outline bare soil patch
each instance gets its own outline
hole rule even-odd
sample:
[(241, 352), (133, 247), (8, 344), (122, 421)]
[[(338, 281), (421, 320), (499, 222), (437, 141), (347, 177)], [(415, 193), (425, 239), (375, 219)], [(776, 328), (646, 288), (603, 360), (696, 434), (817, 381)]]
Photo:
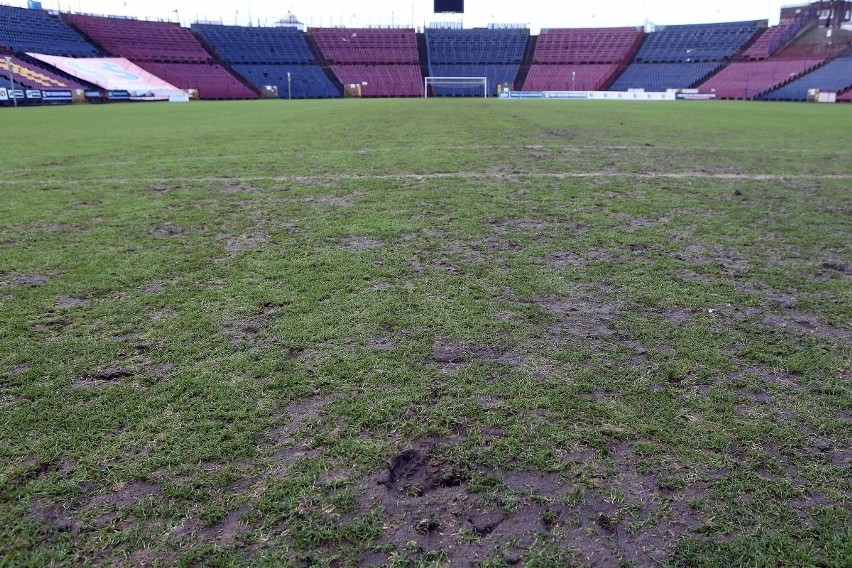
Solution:
[(71, 386), (76, 389), (82, 389), (103, 388), (112, 386), (122, 379), (132, 375), (131, 371), (121, 368), (107, 368), (95, 371), (87, 375), (80, 376), (73, 380)]
[(66, 502), (52, 503), (48, 503), (40, 499), (36, 499), (30, 503), (29, 510), (29, 514), (30, 518), (44, 523), (61, 532), (67, 532), (76, 537), (80, 533), (84, 526), (83, 522), (71, 514), (74, 512)]
[(761, 325), (770, 328), (782, 328), (798, 334), (810, 335), (833, 341), (840, 340), (848, 342), (852, 340), (852, 331), (838, 328), (827, 325), (821, 322), (812, 314), (804, 312), (791, 310), (781, 315), (769, 313), (764, 316)]
[(59, 296), (55, 305), (59, 308), (78, 307), (86, 308), (91, 307), (91, 302), (88, 300), (66, 296)]
[(363, 194), (359, 192), (354, 192), (349, 194), (341, 196), (325, 196), (305, 198), (303, 201), (310, 204), (346, 208), (353, 206), (356, 199)]
[(546, 221), (534, 219), (505, 219), (500, 221), (491, 221), (489, 224), (491, 229), (498, 234), (504, 234), (521, 232), (530, 233), (537, 233), (553, 227), (553, 223)]
[(537, 297), (533, 300), (544, 310), (561, 319), (550, 327), (550, 331), (554, 333), (564, 333), (580, 337), (593, 338), (612, 335), (614, 330), (612, 325), (616, 319), (617, 303), (604, 301), (603, 299), (585, 295), (574, 295), (563, 298), (547, 297)]
[(396, 345), (392, 339), (386, 336), (377, 336), (379, 337), (374, 337), (368, 340), (367, 344), (367, 348), (373, 351), (391, 351), (396, 349)]
[(288, 406), (284, 413), (274, 415), (272, 419), (279, 424), (268, 431), (265, 436), (267, 441), (264, 445), (272, 449), (274, 458), (283, 462), (287, 465), (291, 465), (303, 458), (315, 453), (308, 448), (311, 438), (306, 438), (293, 445), (295, 435), (305, 423), (319, 416), (324, 408), (340, 398), (339, 394), (326, 396), (313, 396), (295, 402)]
[(258, 191), (258, 189), (250, 184), (244, 181), (242, 182), (229, 182), (222, 185), (220, 189), (222, 192), (229, 193), (254, 193)]
[(715, 278), (711, 276), (700, 274), (693, 271), (685, 270), (679, 270), (674, 272), (674, 275), (685, 282), (690, 282), (706, 284), (715, 282)]
[(470, 479), (470, 473), (463, 468), (454, 466), (433, 458), (429, 454), (431, 448), (427, 446), (423, 448), (410, 448), (391, 458), (387, 468), (376, 482), (392, 491), (401, 492), (411, 496), (423, 496), (439, 488), (452, 487), (458, 487)]
[(154, 294), (159, 293), (165, 290), (165, 286), (160, 283), (155, 283), (147, 285), (143, 288), (143, 293), (148, 294)]
[(618, 213), (611, 216), (619, 223), (612, 227), (614, 230), (629, 231), (634, 231), (638, 229), (642, 229), (651, 228), (668, 223), (670, 219), (667, 217), (662, 217), (658, 219), (651, 219), (646, 217), (629, 215), (621, 213)]
[(712, 262), (706, 258), (707, 251), (704, 245), (696, 243), (690, 243), (680, 252), (673, 254), (674, 258), (680, 261), (697, 265), (707, 265)]
[(20, 364), (13, 367), (10, 371), (10, 375), (14, 377), (19, 376), (26, 373), (30, 370), (30, 366), (27, 364)]
[(161, 238), (165, 238), (183, 234), (186, 232), (185, 228), (170, 222), (166, 222), (151, 231), (152, 236)]
[(146, 498), (159, 496), (162, 491), (159, 485), (152, 484), (144, 481), (134, 481), (132, 482), (121, 482), (114, 485), (110, 492), (94, 497), (89, 503), (88, 507), (100, 507), (104, 506), (125, 507), (132, 506)]
[(341, 248), (353, 252), (360, 252), (376, 248), (383, 246), (384, 242), (378, 239), (367, 237), (354, 235), (350, 235), (342, 238)]
[(461, 363), (467, 360), (467, 353), (465, 348), (462, 344), (456, 343), (436, 343), (433, 347), (430, 357), (433, 362), (445, 364), (448, 363)]
[(258, 233), (259, 234), (243, 235), (225, 240), (225, 250), (232, 256), (236, 255), (242, 252), (256, 249), (261, 247), (269, 242), (267, 235)]
[(772, 303), (776, 304), (778, 308), (785, 309), (793, 308), (799, 299), (799, 294), (782, 293), (774, 290), (763, 282), (758, 281), (750, 284), (746, 283), (741, 283), (737, 285), (737, 290), (745, 293), (757, 295)]
[(747, 272), (749, 264), (749, 258), (733, 248), (717, 246), (714, 249), (714, 261), (721, 268), (724, 275), (730, 278), (737, 278), (742, 276)]
[(46, 284), (49, 280), (48, 276), (31, 274), (14, 275), (10, 280), (11, 284), (16, 285), (29, 285), (36, 286)]
[[(385, 530), (378, 543), (395, 546), (397, 556), (428, 551), (446, 551), (451, 566), (472, 566), (479, 562), (501, 560), (521, 566), (532, 550), (544, 540), (552, 542), (578, 562), (586, 562), (593, 566), (611, 566), (627, 560), (638, 566), (651, 566), (663, 560), (680, 535), (695, 534), (704, 523), (686, 503), (704, 496), (705, 488), (694, 485), (678, 491), (662, 488), (654, 476), (636, 474), (637, 457), (627, 442), (612, 444), (608, 455), (616, 464), (616, 474), (593, 488), (578, 486), (558, 475), (527, 471), (488, 469), (480, 471), (448, 462), (440, 457), (442, 447), (460, 440), (419, 440), (390, 459), (386, 468), (362, 482), (363, 494), (359, 501), (362, 508), (379, 507)], [(466, 486), (474, 477), (484, 474), (498, 481), (497, 492), (471, 493)], [(572, 467), (602, 467), (594, 451), (588, 449), (566, 458)], [(386, 562), (387, 558), (371, 553), (361, 558), (362, 565), (368, 562)]]

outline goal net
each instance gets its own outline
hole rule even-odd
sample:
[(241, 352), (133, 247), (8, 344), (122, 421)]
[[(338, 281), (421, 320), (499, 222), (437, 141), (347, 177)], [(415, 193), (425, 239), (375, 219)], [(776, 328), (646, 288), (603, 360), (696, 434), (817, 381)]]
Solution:
[(439, 96), (471, 96), (488, 97), (488, 82), (486, 77), (424, 77), (424, 98)]

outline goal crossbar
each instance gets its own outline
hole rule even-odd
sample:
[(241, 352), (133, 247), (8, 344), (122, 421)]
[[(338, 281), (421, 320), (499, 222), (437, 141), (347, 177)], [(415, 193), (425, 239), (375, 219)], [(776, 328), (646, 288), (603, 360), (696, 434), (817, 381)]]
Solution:
[(424, 78), (424, 98), (429, 97), (429, 86), (460, 87), (472, 87), (481, 86), (483, 89), (483, 97), (488, 97), (488, 81), (487, 77), (452, 77), (430, 76)]

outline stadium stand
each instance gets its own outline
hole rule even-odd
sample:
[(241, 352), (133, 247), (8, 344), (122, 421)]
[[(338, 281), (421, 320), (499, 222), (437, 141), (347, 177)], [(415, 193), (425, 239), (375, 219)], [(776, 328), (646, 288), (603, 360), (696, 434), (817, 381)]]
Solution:
[(837, 100), (837, 101), (844, 102), (852, 102), (852, 89), (850, 89), (845, 92), (838, 95)]
[(653, 92), (661, 92), (668, 89), (685, 88), (698, 83), (720, 66), (716, 63), (641, 63), (629, 65), (610, 87), (610, 91), (624, 91), (634, 88), (640, 88)]
[(361, 97), (417, 97), (423, 95), (423, 86), (420, 65), (333, 65), (332, 70), (344, 85), (361, 85)]
[(220, 65), (213, 63), (166, 63), (138, 61), (137, 65), (152, 74), (183, 90), (195, 89), (201, 99), (244, 99), (257, 98), (257, 95)]
[[(30, 63), (21, 60), (16, 57), (11, 57), (11, 65), (14, 75), (16, 84), (21, 85), (31, 89), (84, 89), (85, 87), (81, 84), (62, 77), (52, 72)], [(0, 57), (0, 74), (9, 76), (9, 67), (4, 57)]]
[(656, 32), (647, 35), (645, 41), (637, 53), (634, 61), (642, 63), (670, 63), (715, 62), (728, 60), (759, 31), (760, 22), (755, 21), (712, 24), (684, 25), (660, 27)]
[(614, 75), (620, 71), (641, 42), (643, 35), (642, 31), (635, 28), (603, 28), (601, 29), (543, 29), (538, 37), (533, 57), (533, 62), (523, 86), (523, 90), (599, 90), (608, 85)]
[(293, 64), (297, 65), (316, 64), (316, 59), (305, 40), (303, 32), (295, 28), (283, 27), (247, 27), (197, 23), (192, 25), (192, 30), (200, 34), (223, 60), (233, 64), (267, 64), (282, 65)]
[(416, 37), (414, 29), (332, 28), (311, 28), (307, 31), (315, 40), (324, 58), (332, 65), (349, 64), (419, 64)]
[(776, 26), (770, 27), (762, 34), (755, 41), (743, 54), (743, 58), (747, 60), (765, 60), (775, 53), (806, 27), (816, 23), (818, 19), (816, 12), (812, 11), (806, 11), (794, 19), (782, 21)]
[(246, 99), (257, 98), (257, 94), (233, 76), (212, 57), (192, 34), (190, 30), (173, 23), (135, 20), (131, 19), (82, 15), (64, 15), (68, 22), (75, 26), (113, 55), (126, 58), (140, 67), (182, 89), (195, 89), (201, 99)]
[[(233, 70), (258, 89), (275, 88), (279, 98), (332, 98), (341, 96), (340, 90), (324, 72), (307, 42), (304, 32), (294, 28), (282, 27), (249, 27), (208, 24), (193, 24), (192, 28)], [(291, 77), (288, 84), (288, 72)]]
[(776, 87), (814, 68), (822, 63), (822, 59), (804, 59), (798, 60), (745, 61), (732, 63), (698, 87), (701, 93), (715, 93), (717, 98), (728, 99), (750, 99)]
[(620, 64), (577, 64), (559, 65), (550, 64), (546, 65), (533, 65), (530, 69), (523, 87), (526, 91), (603, 90), (608, 84), (613, 76), (623, 68)]
[(534, 63), (544, 64), (587, 63), (591, 64), (627, 62), (643, 37), (642, 31), (636, 28), (603, 28), (599, 29), (542, 29), (538, 39), (533, 59)]
[(0, 5), (0, 45), (16, 52), (33, 52), (66, 56), (83, 57), (100, 55), (98, 49), (87, 41), (58, 17), (43, 10), (33, 10)]
[(623, 91), (633, 88), (642, 88), (648, 91), (660, 91), (671, 88), (687, 88), (699, 83), (712, 72), (734, 56), (740, 50), (759, 32), (761, 21), (749, 21), (713, 24), (687, 25), (659, 27), (654, 33), (648, 34), (631, 63), (609, 88), (614, 91)]
[(818, 89), (823, 92), (831, 92), (840, 93), (852, 87), (852, 51), (829, 62), (804, 76), (765, 94), (759, 98), (767, 100), (806, 101), (809, 89)]
[(63, 17), (94, 40), (107, 51), (116, 56), (123, 57), (135, 62), (142, 61), (187, 62), (206, 63), (211, 61), (211, 57), (192, 35), (190, 31), (176, 24), (167, 22), (143, 21), (131, 19), (68, 14)]
[[(277, 88), (279, 98), (336, 98), (341, 96), (340, 90), (332, 82), (320, 66), (316, 65), (239, 64), (232, 64), (233, 69), (252, 84), (261, 89), (271, 85)], [(290, 81), (288, 86), (288, 71), (290, 75)]]
[[(521, 63), (529, 36), (529, 29), (427, 29), (425, 35), (429, 64), (429, 72), (431, 76), (442, 77), (486, 77), (488, 81), (489, 95), (495, 95), (498, 91), (498, 84), (514, 83)], [(457, 87), (442, 86), (434, 88), (434, 95), (439, 96), (462, 96), (471, 94), (470, 89)]]
[(333, 72), (344, 85), (360, 85), (361, 97), (391, 97), (422, 96), (423, 89), (417, 41), (414, 29), (310, 28), (309, 32), (325, 60), (332, 65)]

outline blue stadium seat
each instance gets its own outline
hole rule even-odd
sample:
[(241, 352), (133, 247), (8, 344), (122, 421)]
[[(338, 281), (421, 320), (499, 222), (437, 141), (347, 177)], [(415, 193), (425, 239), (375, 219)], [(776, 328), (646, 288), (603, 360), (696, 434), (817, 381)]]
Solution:
[(690, 87), (703, 79), (719, 66), (719, 63), (635, 63), (629, 66), (616, 80), (611, 86), (609, 90), (614, 91), (626, 91), (630, 89), (641, 89), (652, 92), (662, 92), (669, 89)]
[(693, 25), (684, 25), (660, 27), (657, 31), (648, 35), (634, 59), (638, 63), (667, 63), (716, 62), (730, 59), (736, 52), (758, 32), (760, 22), (756, 21)]
[(429, 59), (431, 65), (445, 65), (520, 64), (529, 36), (529, 29), (427, 29), (425, 34)]
[(823, 92), (833, 92), (838, 93), (852, 86), (852, 52), (830, 62), (805, 76), (762, 96), (762, 100), (779, 100), (802, 101), (807, 100), (808, 89), (818, 89)]
[(290, 72), (290, 91), (289, 95), (293, 98), (336, 98), (342, 96), (337, 88), (318, 65), (288, 65), (266, 64), (233, 64), (233, 69), (253, 85), (262, 89), (267, 86), (277, 86), (279, 98), (288, 98), (288, 84), (287, 73)]
[[(496, 95), (498, 83), (514, 83), (520, 66), (529, 37), (529, 29), (427, 29), (425, 34), (430, 75), (436, 77), (488, 77), (489, 95)], [(432, 88), (435, 96), (457, 96), (476, 95), (482, 92), (476, 87), (453, 87), (441, 86)]]
[(53, 55), (81, 57), (99, 56), (99, 51), (57, 16), (43, 10), (33, 10), (0, 5), (0, 45), (17, 52), (34, 52)]
[(317, 63), (304, 37), (304, 33), (298, 29), (282, 27), (249, 27), (208, 24), (193, 24), (192, 29), (201, 34), (223, 59), (233, 64), (293, 64), (300, 65)]
[(290, 84), (290, 97), (295, 98), (335, 98), (343, 95), (319, 65), (307, 42), (304, 32), (294, 28), (248, 27), (207, 24), (193, 24), (192, 29), (203, 37), (219, 56), (247, 81), (259, 89), (269, 86), (277, 86), (279, 98), (288, 98), (287, 72), (291, 73)]

